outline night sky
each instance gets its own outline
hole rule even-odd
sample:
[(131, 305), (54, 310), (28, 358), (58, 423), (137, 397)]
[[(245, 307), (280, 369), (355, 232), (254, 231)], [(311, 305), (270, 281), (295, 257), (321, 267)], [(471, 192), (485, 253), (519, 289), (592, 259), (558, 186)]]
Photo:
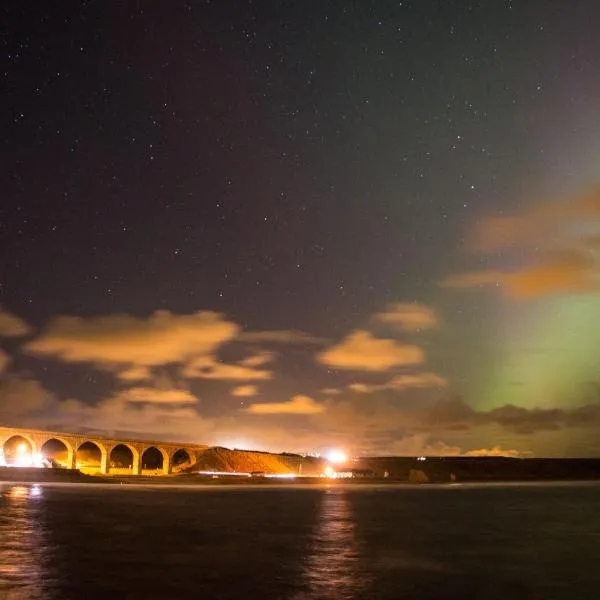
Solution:
[(2, 102), (0, 237), (0, 424), (72, 431), (93, 431), (271, 450), (318, 451), (338, 445), (353, 454), (417, 454), (498, 453), (545, 456), (600, 455), (600, 300), (598, 296), (600, 236), (600, 37), (600, 4), (589, 1), (318, 1), (8, 2), (0, 7)]

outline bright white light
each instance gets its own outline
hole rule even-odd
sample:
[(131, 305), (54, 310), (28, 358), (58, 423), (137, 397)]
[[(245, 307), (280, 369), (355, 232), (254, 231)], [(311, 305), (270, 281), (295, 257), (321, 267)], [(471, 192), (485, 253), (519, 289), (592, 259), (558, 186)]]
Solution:
[(293, 479), (297, 476), (296, 475), (292, 473), (284, 473), (280, 474), (266, 474), (265, 476), (266, 478), (283, 479)]
[(241, 472), (237, 472), (217, 471), (198, 471), (197, 473), (201, 475), (220, 476), (234, 476), (247, 477), (251, 477), (251, 473)]
[(347, 454), (343, 450), (339, 449), (334, 449), (329, 451), (327, 455), (327, 459), (330, 463), (337, 464), (342, 464), (347, 462), (348, 458)]
[(21, 456), (29, 453), (27, 446), (23, 443), (22, 443), (20, 444), (19, 444), (16, 451), (17, 451), (17, 454)]
[(323, 475), (326, 477), (331, 478), (335, 478), (336, 474), (334, 468), (329, 465), (327, 465), (324, 470)]
[(20, 455), (15, 459), (14, 464), (15, 466), (20, 467), (31, 467), (32, 465), (32, 457), (29, 455)]
[(424, 456), (420, 456), (422, 457), (418, 457), (417, 460), (420, 461), (426, 461), (426, 457)]

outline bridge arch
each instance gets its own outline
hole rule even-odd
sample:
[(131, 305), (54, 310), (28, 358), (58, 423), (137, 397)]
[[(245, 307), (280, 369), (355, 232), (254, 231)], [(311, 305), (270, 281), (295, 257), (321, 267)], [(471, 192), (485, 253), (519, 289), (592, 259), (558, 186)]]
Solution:
[(184, 447), (174, 448), (171, 454), (171, 468), (174, 470), (179, 470), (188, 466), (191, 466), (195, 461), (195, 452), (188, 448)]
[(84, 441), (77, 446), (75, 453), (75, 459), (76, 467), (84, 472), (90, 472), (94, 473), (99, 472), (105, 474), (108, 472), (108, 452), (106, 447), (101, 442), (91, 439)]
[(140, 474), (140, 452), (136, 447), (126, 442), (120, 442), (110, 448), (108, 455), (108, 468), (116, 473), (127, 474)]
[(143, 474), (144, 471), (152, 473), (160, 472), (163, 474), (169, 474), (171, 471), (171, 457), (165, 449), (159, 446), (147, 446), (140, 454), (140, 463), (141, 461), (140, 470)]
[(32, 466), (34, 459), (38, 452), (38, 449), (34, 439), (25, 433), (20, 432), (9, 436), (3, 441), (1, 449), (4, 461), (7, 465), (18, 466)]
[(76, 450), (72, 443), (61, 436), (53, 436), (40, 443), (40, 452), (44, 458), (65, 468), (71, 469), (76, 468), (75, 463)]

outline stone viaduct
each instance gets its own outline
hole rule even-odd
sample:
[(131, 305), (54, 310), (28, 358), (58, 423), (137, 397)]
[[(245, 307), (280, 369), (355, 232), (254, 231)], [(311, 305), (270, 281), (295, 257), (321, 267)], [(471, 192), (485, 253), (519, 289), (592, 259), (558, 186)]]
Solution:
[(63, 465), (70, 469), (78, 468), (78, 452), (83, 444), (93, 444), (100, 453), (100, 464), (98, 472), (102, 474), (110, 473), (111, 453), (118, 446), (125, 446), (131, 452), (132, 460), (131, 473), (135, 475), (142, 475), (144, 454), (150, 449), (155, 448), (162, 456), (162, 473), (169, 474), (173, 471), (173, 455), (183, 450), (188, 455), (191, 464), (196, 463), (198, 453), (207, 449), (207, 445), (167, 442), (146, 440), (113, 438), (88, 434), (79, 434), (4, 427), (0, 427), (0, 454), (2, 454), (6, 443), (14, 438), (24, 439), (29, 444), (32, 455), (44, 453), (44, 447), (47, 442), (54, 440), (59, 442), (65, 447), (67, 458)]

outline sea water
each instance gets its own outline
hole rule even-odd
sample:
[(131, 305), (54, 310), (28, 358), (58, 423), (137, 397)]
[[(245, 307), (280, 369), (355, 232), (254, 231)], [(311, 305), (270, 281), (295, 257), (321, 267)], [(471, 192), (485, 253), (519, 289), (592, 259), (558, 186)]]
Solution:
[(70, 485), (0, 484), (0, 600), (175, 599), (400, 599), (600, 599), (600, 484), (403, 486), (331, 485), (314, 486), (166, 487)]

